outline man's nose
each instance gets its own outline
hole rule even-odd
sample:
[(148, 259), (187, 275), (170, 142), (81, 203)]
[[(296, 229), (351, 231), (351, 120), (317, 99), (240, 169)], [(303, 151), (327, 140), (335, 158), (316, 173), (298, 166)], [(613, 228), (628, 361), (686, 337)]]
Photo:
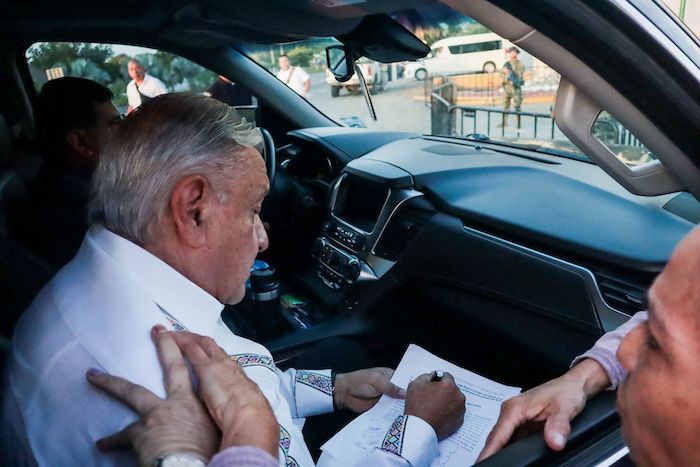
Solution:
[(256, 234), (258, 241), (259, 248), (259, 252), (263, 252), (268, 248), (269, 244), (269, 238), (266, 231), (265, 227), (262, 222), (263, 221), (258, 220), (256, 227)]
[(636, 369), (644, 342), (646, 329), (645, 328), (646, 324), (636, 326), (623, 340), (618, 348), (617, 355), (618, 360), (627, 372), (631, 373)]

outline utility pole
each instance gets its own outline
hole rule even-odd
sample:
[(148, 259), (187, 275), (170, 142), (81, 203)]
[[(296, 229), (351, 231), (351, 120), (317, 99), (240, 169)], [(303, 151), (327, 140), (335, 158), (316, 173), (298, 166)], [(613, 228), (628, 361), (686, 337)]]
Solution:
[(680, 0), (680, 3), (678, 15), (679, 19), (684, 22), (685, 11), (686, 7), (686, 0)]

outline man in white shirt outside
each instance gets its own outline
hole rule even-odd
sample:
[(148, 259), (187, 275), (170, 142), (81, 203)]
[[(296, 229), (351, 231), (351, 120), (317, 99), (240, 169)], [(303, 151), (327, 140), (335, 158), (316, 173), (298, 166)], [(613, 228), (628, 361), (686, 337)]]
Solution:
[(138, 59), (131, 59), (128, 63), (128, 73), (132, 80), (128, 83), (127, 88), (128, 108), (127, 113), (130, 113), (148, 100), (168, 92), (166, 87), (162, 81), (146, 73), (144, 67)]
[[(268, 400), (280, 428), (279, 458), (282, 465), (310, 466), (314, 464), (301, 432), (303, 417), (334, 411), (334, 406), (361, 412), (368, 410), (382, 394), (404, 398), (401, 390), (389, 382), (393, 370), (379, 367), (333, 376), (331, 370), (279, 370), (266, 347), (232, 333), (220, 318), (224, 303), (237, 304), (245, 294), (245, 282), (256, 254), (267, 247), (268, 239), (258, 213), (269, 186), (264, 162), (255, 147), (262, 143), (259, 131), (241, 119), (231, 107), (199, 94), (163, 95), (121, 124), (105, 147), (94, 177), (89, 206), (90, 228), (76, 257), (42, 290), (16, 327), (3, 402), (3, 448), (0, 457), (10, 465), (135, 465), (132, 453), (101, 453), (93, 443), (135, 421), (136, 414), (90, 386), (84, 378), (85, 368), (94, 368), (132, 381), (163, 398), (166, 394), (159, 363), (149, 337), (151, 327), (159, 323), (170, 330), (188, 330), (211, 338), (246, 371)], [(449, 376), (414, 396), (408, 395), (406, 413), (397, 418), (391, 439), (373, 453), (373, 465), (426, 465), (435, 457), (438, 439), (450, 434), (463, 422), (464, 398)]]
[(277, 74), (276, 77), (287, 85), (297, 93), (303, 97), (306, 97), (311, 85), (310, 77), (306, 71), (299, 66), (291, 66), (290, 61), (287, 55), (284, 54), (279, 57), (279, 64), (280, 70)]

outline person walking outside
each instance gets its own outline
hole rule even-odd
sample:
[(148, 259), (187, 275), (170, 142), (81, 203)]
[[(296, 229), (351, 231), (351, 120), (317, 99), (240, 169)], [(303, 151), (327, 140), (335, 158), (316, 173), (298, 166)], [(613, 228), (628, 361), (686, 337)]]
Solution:
[(305, 97), (309, 90), (311, 82), (310, 81), (310, 77), (306, 71), (299, 66), (292, 66), (287, 55), (284, 54), (279, 57), (279, 64), (280, 70), (276, 76), (279, 80), (283, 82), (297, 93), (303, 97)]
[(146, 73), (145, 69), (141, 62), (137, 59), (131, 59), (128, 64), (128, 73), (132, 80), (128, 83), (127, 88), (128, 107), (127, 114), (131, 112), (147, 101), (159, 95), (165, 94), (168, 92), (166, 87), (162, 81)]
[[(504, 92), (504, 111), (510, 111), (512, 100), (514, 104), (514, 110), (518, 113), (517, 118), (517, 128), (520, 128), (520, 115), (523, 98), (522, 89), (524, 82), (524, 67), (522, 63), (518, 58), (520, 52), (517, 47), (511, 47), (506, 50), (509, 56), (509, 59), (502, 68), (503, 80), (502, 84)], [(504, 112), (503, 117), (502, 126), (507, 126), (508, 118), (508, 114)]]

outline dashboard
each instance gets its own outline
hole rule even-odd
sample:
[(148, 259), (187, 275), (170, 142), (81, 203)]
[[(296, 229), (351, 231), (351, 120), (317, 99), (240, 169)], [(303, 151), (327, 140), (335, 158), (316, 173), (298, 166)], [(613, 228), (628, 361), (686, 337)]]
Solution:
[(330, 290), (341, 293), (362, 284), (380, 281), (387, 274), (396, 283), (418, 276), (444, 277), (515, 301), (538, 311), (595, 333), (614, 328), (636, 310), (643, 308), (646, 289), (667, 261), (678, 242), (692, 229), (695, 224), (663, 208), (673, 197), (640, 198), (627, 192), (595, 165), (581, 161), (453, 139), (342, 128), (318, 128), (290, 132), (291, 143), (305, 151), (323, 155), (329, 162), (321, 165), (343, 167), (340, 175), (329, 183), (328, 214), (313, 247), (316, 276)]

